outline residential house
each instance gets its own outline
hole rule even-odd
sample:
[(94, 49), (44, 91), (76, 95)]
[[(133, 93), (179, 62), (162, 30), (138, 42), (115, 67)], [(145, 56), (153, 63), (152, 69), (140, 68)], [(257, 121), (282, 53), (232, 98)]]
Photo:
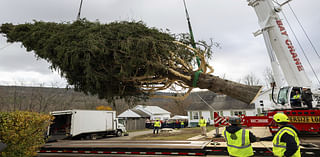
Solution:
[(118, 115), (119, 121), (125, 122), (124, 123), (125, 125), (127, 130), (140, 130), (145, 128), (146, 126), (146, 120), (147, 122), (150, 118), (150, 115), (140, 110), (136, 109), (129, 109), (125, 111)]
[[(162, 120), (162, 121), (170, 119), (170, 115), (171, 113), (157, 106), (148, 106), (138, 105), (132, 109), (129, 109), (125, 111), (118, 115), (118, 118), (125, 122), (127, 130), (137, 130), (147, 128), (145, 127), (149, 128), (151, 124), (150, 121), (160, 119), (158, 120)], [(146, 125), (149, 124), (148, 126)]]
[(205, 120), (206, 119), (209, 124), (214, 124), (214, 112), (216, 112), (221, 116), (227, 116), (246, 115), (251, 116), (255, 115), (255, 105), (253, 104), (247, 104), (243, 102), (225, 95), (222, 95), (216, 94), (210, 91), (205, 91), (207, 92), (199, 92), (191, 93), (191, 97), (193, 101), (193, 103), (189, 105), (187, 109), (189, 126), (194, 127), (198, 125), (198, 122), (201, 116), (203, 116)]
[(162, 121), (170, 119), (170, 115), (171, 113), (157, 106), (151, 106), (137, 105), (134, 109), (140, 110), (148, 114), (149, 116), (150, 114), (150, 120), (157, 120), (157, 119)]

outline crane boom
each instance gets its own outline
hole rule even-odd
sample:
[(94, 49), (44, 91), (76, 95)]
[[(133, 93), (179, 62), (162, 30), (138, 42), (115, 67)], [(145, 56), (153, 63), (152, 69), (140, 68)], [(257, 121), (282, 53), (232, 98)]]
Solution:
[[(275, 64), (276, 61), (279, 62), (280, 67), (283, 73), (285, 79), (288, 85), (288, 86), (303, 87), (311, 87), (311, 82), (307, 76), (303, 66), (300, 59), (297, 54), (294, 47), (282, 22), (277, 13), (281, 10), (280, 7), (275, 7), (271, 0), (247, 0), (249, 6), (253, 7), (258, 17), (259, 24), (261, 29), (259, 34), (263, 34), (271, 61), (272, 68), (275, 74), (274, 76), (276, 81), (280, 80), (278, 74)], [(272, 53), (276, 58), (277, 60), (273, 60)]]

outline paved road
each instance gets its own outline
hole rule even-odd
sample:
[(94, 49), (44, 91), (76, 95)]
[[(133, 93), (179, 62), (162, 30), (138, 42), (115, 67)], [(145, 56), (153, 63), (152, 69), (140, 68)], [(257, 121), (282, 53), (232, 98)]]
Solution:
[(129, 132), (129, 136), (120, 136), (122, 137), (109, 136), (105, 138), (101, 139), (97, 139), (100, 140), (109, 141), (113, 140), (111, 141), (118, 140), (129, 140), (134, 137), (137, 136), (148, 134), (150, 134), (154, 131), (151, 129), (150, 130), (138, 131), (133, 132)]

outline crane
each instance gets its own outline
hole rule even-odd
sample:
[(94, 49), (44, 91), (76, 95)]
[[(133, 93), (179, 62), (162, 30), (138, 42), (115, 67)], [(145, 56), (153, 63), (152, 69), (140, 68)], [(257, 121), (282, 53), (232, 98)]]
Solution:
[(285, 28), (283, 23), (278, 14), (281, 10), (281, 6), (282, 6), (290, 2), (292, 0), (288, 0), (278, 6), (275, 6), (272, 0), (247, 0), (249, 6), (253, 7), (258, 17), (258, 22), (260, 26), (260, 30), (257, 31), (253, 34), (256, 36), (262, 34), (263, 36), (270, 60), (275, 80), (276, 86), (281, 87), (278, 94), (277, 104), (281, 104), (287, 107), (292, 107), (293, 104), (291, 99), (296, 91), (302, 92), (302, 88), (311, 89), (312, 84), (306, 73), (304, 68), (292, 42), (289, 38), (287, 30)]
[[(285, 2), (276, 7), (273, 3), (273, 0), (247, 0), (249, 6), (253, 7), (258, 17), (258, 21), (261, 28), (253, 34), (256, 36), (262, 34), (264, 38), (265, 43), (269, 56), (276, 84), (281, 87), (280, 88), (277, 101), (275, 105), (277, 106), (281, 105), (281, 107), (271, 109), (266, 111), (264, 116), (251, 116), (241, 115), (243, 125), (250, 127), (257, 126), (255, 127), (268, 126), (271, 133), (276, 133), (279, 127), (275, 125), (272, 119), (273, 115), (279, 112), (285, 113), (290, 118), (290, 123), (296, 127), (301, 133), (308, 133), (312, 132), (316, 133), (320, 133), (320, 108), (307, 108), (302, 106), (301, 101), (299, 106), (293, 106), (293, 102), (292, 98), (295, 91), (300, 91), (301, 93), (302, 88), (311, 88), (311, 82), (307, 76), (298, 54), (296, 53), (295, 49), (281, 20), (278, 15), (278, 12), (281, 11), (281, 6), (287, 3), (291, 0)], [(223, 119), (225, 117), (221, 117), (216, 114), (215, 116), (215, 120)], [(215, 121), (216, 127), (221, 124)], [(284, 75), (284, 79), (280, 76)], [(282, 82), (286, 80), (286, 84)]]
[[(286, 114), (290, 118), (290, 123), (298, 129), (302, 134), (311, 132), (316, 133), (320, 133), (320, 108), (315, 107), (315, 101), (313, 101), (313, 108), (305, 108), (300, 101), (300, 106), (293, 106), (294, 102), (292, 99), (295, 91), (300, 91), (304, 88), (309, 88), (310, 90), (312, 84), (307, 75), (299, 57), (290, 39), (282, 21), (278, 15), (281, 10), (281, 7), (292, 0), (289, 0), (277, 6), (274, 5), (273, 0), (247, 0), (249, 6), (253, 7), (258, 17), (258, 21), (261, 28), (253, 34), (257, 36), (262, 34), (264, 38), (265, 43), (269, 56), (276, 84), (280, 87), (277, 102), (274, 103), (277, 107), (265, 111), (264, 116), (259, 115), (255, 116), (251, 116), (241, 115), (242, 125), (250, 127), (263, 127), (268, 126), (271, 133), (276, 133), (278, 129), (272, 119), (273, 115), (279, 112)], [(222, 124), (218, 123), (225, 117), (221, 117), (217, 114), (214, 114), (215, 126), (224, 125), (230, 125), (226, 123)], [(284, 78), (281, 78), (283, 74)]]

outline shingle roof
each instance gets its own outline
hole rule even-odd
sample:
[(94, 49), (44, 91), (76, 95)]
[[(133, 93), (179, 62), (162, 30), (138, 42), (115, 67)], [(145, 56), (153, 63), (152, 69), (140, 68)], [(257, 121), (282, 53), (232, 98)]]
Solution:
[(136, 118), (141, 117), (140, 115), (136, 113), (129, 109), (125, 111), (118, 115), (119, 118), (130, 118), (128, 117), (132, 118)]
[(210, 91), (205, 91), (207, 92), (197, 92), (191, 93), (190, 98), (192, 99), (193, 103), (188, 106), (187, 109), (188, 110), (227, 110), (246, 109), (253, 109), (255, 108), (254, 104), (247, 104), (243, 102), (225, 95), (219, 95)]
[(146, 113), (140, 110), (136, 109), (131, 109), (132, 111), (136, 113), (142, 117), (149, 117), (151, 116)]
[(146, 113), (150, 112), (149, 113), (154, 115), (155, 114), (169, 114), (171, 113), (165, 110), (160, 107), (156, 106), (147, 106), (137, 105), (134, 109), (142, 110), (148, 112)]

